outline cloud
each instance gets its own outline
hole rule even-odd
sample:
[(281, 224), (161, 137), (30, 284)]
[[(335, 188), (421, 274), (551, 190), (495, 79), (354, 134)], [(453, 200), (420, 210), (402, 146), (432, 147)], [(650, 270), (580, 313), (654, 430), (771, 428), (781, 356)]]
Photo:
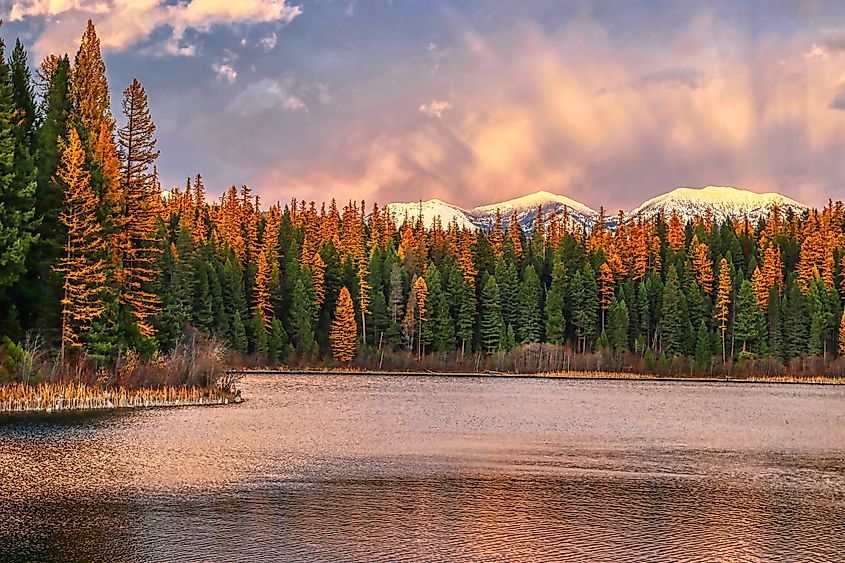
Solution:
[(829, 105), (829, 109), (833, 109), (845, 111), (845, 90), (836, 95)]
[(224, 79), (231, 83), (235, 81), (237, 77), (237, 72), (231, 65), (227, 64), (216, 64), (212, 66), (216, 74), (219, 79)]
[(832, 51), (845, 51), (845, 29), (830, 29), (830, 28), (823, 31), (821, 45)]
[(255, 114), (274, 109), (280, 109), (290, 111), (302, 110), (307, 111), (307, 106), (301, 97), (293, 92), (294, 85), (293, 80), (289, 79), (278, 81), (266, 78), (245, 87), (226, 107), (226, 112), (234, 112), (246, 116)]
[(685, 67), (677, 67), (673, 68), (667, 68), (647, 73), (639, 77), (635, 84), (640, 85), (659, 85), (684, 86), (693, 89), (698, 88), (701, 79), (699, 71), (693, 68)]
[(274, 32), (268, 36), (261, 39), (259, 43), (262, 48), (267, 51), (273, 50), (277, 43), (278, 38), (277, 34)]
[[(593, 205), (627, 209), (654, 195), (681, 185), (733, 185), (757, 191), (778, 191), (812, 204), (824, 201), (841, 180), (840, 148), (845, 138), (845, 126), (829, 114), (828, 107), (845, 110), (845, 93), (839, 93), (841, 68), (832, 57), (806, 64), (806, 35), (776, 42), (747, 38), (733, 24), (713, 18), (694, 17), (657, 47), (639, 50), (594, 21), (575, 21), (553, 30), (527, 22), (496, 33), (483, 34), (471, 28), (450, 45), (450, 57), (445, 62), (436, 85), (424, 71), (426, 59), (379, 87), (378, 103), (326, 128), (325, 138), (309, 153), (280, 159), (256, 181), (278, 197), (300, 194), (314, 199), (355, 197), (380, 202), (438, 197), (464, 205), (489, 204), (491, 189), (502, 199), (546, 188)], [(445, 120), (421, 120), (407, 114), (407, 99), (444, 90), (462, 100), (460, 112)], [(417, 110), (427, 116), (440, 117), (451, 107), (448, 101), (429, 97)]]
[(807, 60), (820, 59), (827, 59), (829, 56), (829, 54), (825, 48), (821, 46), (814, 43), (809, 51), (804, 55)]
[(452, 107), (448, 101), (440, 100), (434, 100), (429, 104), (421, 104), (418, 109), (420, 113), (422, 113), (431, 117), (442, 118), (444, 112), (448, 110)]
[(89, 18), (95, 20), (103, 49), (120, 51), (134, 46), (160, 30), (169, 31), (164, 40), (168, 54), (191, 55), (191, 49), (179, 47), (187, 30), (206, 32), (219, 25), (265, 23), (287, 24), (302, 13), (302, 8), (288, 4), (286, 0), (195, 0), (175, 3), (165, 0), (13, 0), (9, 12), (0, 14), (12, 21), (38, 17), (45, 17), (45, 27), (35, 44), (35, 51), (42, 56), (54, 52), (73, 52), (83, 22)]

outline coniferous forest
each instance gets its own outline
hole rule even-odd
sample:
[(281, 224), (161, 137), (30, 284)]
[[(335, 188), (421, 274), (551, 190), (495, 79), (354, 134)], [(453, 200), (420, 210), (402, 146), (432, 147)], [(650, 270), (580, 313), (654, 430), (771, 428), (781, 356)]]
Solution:
[(589, 232), (563, 214), (540, 217), (527, 235), (515, 220), (499, 216), (490, 233), (419, 218), (398, 217), (365, 202), (262, 202), (246, 186), (229, 188), (219, 200), (208, 200), (201, 175), (192, 173), (183, 189), (163, 192), (157, 178), (155, 125), (142, 84), (133, 80), (113, 108), (97, 34), (90, 21), (75, 56), (51, 56), (33, 66), (19, 40), (10, 51), (0, 46), (0, 380), (73, 377), (119, 384), (128, 362), (151, 366), (143, 382), (155, 382), (155, 371), (179, 354), (197, 364), (225, 349), (243, 362), (259, 365), (346, 365), (400, 369), (595, 370), (681, 374), (839, 375), (845, 372), (845, 267), (845, 207), (839, 202), (800, 215), (775, 208), (756, 225), (743, 218), (718, 225), (709, 214), (684, 224), (677, 214), (652, 220), (620, 216), (616, 230), (607, 230), (601, 218)]

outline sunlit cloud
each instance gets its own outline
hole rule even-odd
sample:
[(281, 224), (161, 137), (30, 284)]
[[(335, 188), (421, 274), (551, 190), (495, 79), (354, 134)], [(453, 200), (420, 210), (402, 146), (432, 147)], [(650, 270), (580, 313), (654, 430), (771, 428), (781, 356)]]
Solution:
[(237, 72), (231, 65), (227, 64), (216, 64), (212, 67), (215, 72), (218, 78), (223, 79), (231, 83), (237, 79)]
[(164, 29), (169, 31), (164, 40), (167, 52), (174, 55), (192, 55), (195, 51), (181, 44), (187, 30), (208, 33), (214, 26), (221, 25), (275, 22), (281, 25), (287, 24), (302, 13), (300, 6), (291, 6), (284, 0), (196, 0), (174, 3), (162, 0), (13, 0), (9, 9), (0, 14), (11, 22), (29, 18), (46, 17), (44, 29), (35, 43), (35, 51), (41, 56), (54, 52), (73, 52), (81, 24), (88, 18), (95, 19), (103, 49), (120, 51), (135, 45), (151, 36), (154, 32)]
[(445, 112), (451, 108), (451, 104), (447, 101), (443, 100), (434, 100), (428, 104), (423, 104), (418, 107), (419, 112), (432, 117), (441, 118)]

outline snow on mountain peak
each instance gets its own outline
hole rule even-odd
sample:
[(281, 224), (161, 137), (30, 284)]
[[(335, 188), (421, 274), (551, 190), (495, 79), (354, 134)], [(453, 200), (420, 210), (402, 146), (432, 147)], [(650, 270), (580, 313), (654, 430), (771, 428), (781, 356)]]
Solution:
[(720, 222), (746, 215), (754, 222), (767, 215), (772, 205), (776, 203), (784, 210), (791, 209), (798, 211), (806, 209), (805, 205), (775, 192), (760, 193), (724, 186), (708, 186), (697, 189), (682, 187), (650, 199), (626, 215), (633, 217), (638, 215), (648, 219), (660, 213), (668, 216), (675, 210), (685, 222), (697, 215), (703, 216), (709, 210), (715, 220)]
[(540, 205), (544, 207), (553, 204), (565, 205), (569, 210), (577, 212), (583, 215), (595, 215), (596, 211), (583, 204), (563, 195), (553, 193), (545, 190), (542, 190), (535, 193), (497, 203), (475, 207), (472, 211), (476, 213), (494, 213), (498, 208), (503, 215), (514, 210), (536, 209)]

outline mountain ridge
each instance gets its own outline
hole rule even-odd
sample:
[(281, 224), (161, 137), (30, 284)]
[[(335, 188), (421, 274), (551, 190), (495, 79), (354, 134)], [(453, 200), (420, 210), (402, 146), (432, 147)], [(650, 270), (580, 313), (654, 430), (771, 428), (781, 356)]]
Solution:
[[(390, 203), (385, 206), (401, 221), (405, 213), (410, 218), (418, 217), (421, 206), (424, 220), (429, 226), (439, 215), (444, 226), (456, 220), (459, 227), (476, 228), (489, 231), (494, 224), (496, 209), (500, 211), (505, 227), (515, 212), (519, 225), (527, 232), (531, 233), (537, 214), (537, 208), (542, 206), (543, 214), (551, 212), (561, 215), (565, 207), (571, 220), (587, 229), (593, 227), (600, 213), (582, 203), (567, 196), (544, 190), (539, 191), (496, 203), (482, 205), (467, 209), (436, 198), (424, 201)], [(702, 188), (679, 187), (646, 200), (630, 211), (625, 213), (626, 218), (637, 216), (650, 219), (661, 213), (668, 217), (675, 210), (685, 223), (697, 215), (703, 215), (709, 209), (714, 219), (719, 222), (746, 216), (754, 223), (765, 217), (773, 204), (777, 203), (783, 211), (789, 210), (800, 212), (810, 207), (777, 192), (760, 193), (728, 186), (706, 186)], [(606, 224), (611, 228), (615, 228), (616, 216), (606, 216)]]

